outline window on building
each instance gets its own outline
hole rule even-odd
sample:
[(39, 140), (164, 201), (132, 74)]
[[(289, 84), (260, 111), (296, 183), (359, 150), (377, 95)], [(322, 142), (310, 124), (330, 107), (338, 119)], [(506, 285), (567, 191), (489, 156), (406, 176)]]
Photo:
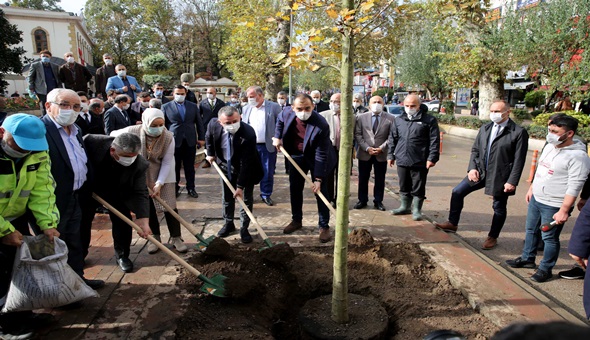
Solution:
[(35, 43), (36, 53), (39, 53), (40, 51), (48, 49), (48, 43), (47, 34), (44, 30), (40, 29), (38, 29), (34, 31), (34, 37)]

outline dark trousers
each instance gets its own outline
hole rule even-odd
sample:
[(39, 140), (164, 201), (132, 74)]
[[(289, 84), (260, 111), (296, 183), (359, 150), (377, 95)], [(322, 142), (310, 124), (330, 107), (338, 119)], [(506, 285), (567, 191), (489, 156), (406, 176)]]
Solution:
[[(338, 160), (334, 169), (324, 180), (325, 182), (326, 180), (327, 191), (328, 195), (326, 196), (329, 201), (332, 202), (336, 202), (338, 180), (337, 182), (338, 176)], [(337, 156), (339, 154), (338, 150), (335, 146), (334, 148)]]
[[(236, 200), (233, 196), (233, 194), (230, 189), (225, 183), (222, 178), (220, 180), (223, 188), (222, 193), (222, 213), (226, 224), (230, 224), (233, 223), (235, 211), (235, 202)], [(253, 209), (253, 185), (249, 185), (243, 189), (243, 198), (244, 202), (250, 211), (254, 210)], [(250, 223), (250, 219), (245, 210), (240, 205), (240, 216), (241, 228), (247, 229)], [(236, 183), (238, 175), (235, 173), (230, 181), (235, 190), (236, 188)]]
[(92, 198), (90, 193), (82, 191), (79, 195), (81, 210), (82, 213), (80, 225), (80, 234), (82, 249), (82, 253), (84, 259), (88, 254), (91, 241), (91, 235), (92, 223), (97, 209), (100, 205), (97, 201)]
[(273, 193), (274, 181), (274, 176), (276, 167), (277, 153), (275, 152), (268, 152), (266, 145), (267, 144), (261, 143), (257, 145), (257, 149), (261, 159), (263, 171), (264, 174), (260, 184), (261, 197), (266, 198), (270, 197)]
[[(118, 259), (123, 257), (127, 258), (129, 257), (131, 241), (132, 241), (132, 227), (126, 223), (116, 215), (113, 212), (109, 211), (109, 215), (112, 223), (112, 232), (115, 254), (116, 258)], [(132, 220), (130, 211), (123, 203), (119, 202), (109, 202), (113, 207), (125, 216)]]
[(39, 103), (42, 115), (43, 117), (46, 113), (45, 105), (46, 101), (47, 95), (41, 94), (36, 94), (36, 95), (39, 99)]
[[(7, 294), (11, 280), (11, 276), (13, 267), (14, 260), (16, 255), (17, 247), (5, 245), (0, 242), (0, 298), (4, 297)], [(28, 223), (29, 218), (26, 214), (10, 222), (18, 232), (26, 236), (31, 236)]]
[(425, 167), (412, 167), (398, 166), (397, 169), (399, 181), (400, 190), (399, 191), (400, 196), (412, 197), (416, 197), (421, 199), (425, 199), (425, 188), (427, 179), (428, 169)]
[[(451, 202), (449, 216), (449, 220), (454, 226), (459, 224), (460, 217), (464, 204), (464, 198), (472, 192), (479, 190), (485, 187), (485, 179), (475, 184), (466, 177), (452, 190)], [(493, 198), (493, 203), (492, 205), (494, 213), (492, 220), (491, 228), (488, 234), (489, 237), (498, 238), (503, 227), (507, 216), (507, 207), (508, 195), (495, 195)]]
[(359, 177), (358, 196), (358, 200), (362, 202), (368, 202), (368, 183), (370, 178), (371, 170), (372, 168), (375, 176), (374, 193), (373, 191), (374, 203), (380, 203), (383, 201), (385, 185), (385, 179), (387, 167), (387, 161), (379, 162), (375, 156), (372, 156), (367, 162), (359, 159), (358, 164)]
[(181, 166), (183, 166), (185, 175), (186, 185), (187, 190), (195, 190), (195, 169), (194, 164), (196, 156), (196, 145), (190, 147), (186, 141), (187, 140), (183, 140), (180, 146), (176, 146), (174, 154), (175, 160), (176, 187), (178, 191), (179, 186), (178, 184), (180, 180), (180, 172)]
[(81, 237), (81, 227), (82, 213), (79, 201), (79, 195), (76, 193), (70, 197), (64, 211), (60, 211), (60, 220), (57, 229), (60, 234), (60, 239), (64, 241), (68, 248), (68, 263), (73, 270), (80, 276), (83, 277), (84, 255), (84, 249)]
[[(302, 210), (303, 202), (303, 191), (306, 185), (306, 181), (296, 169), (291, 169), (289, 174), (290, 192), (291, 200), (292, 220), (298, 222), (302, 221), (303, 214)], [(329, 228), (330, 210), (321, 199), (318, 195), (315, 195), (318, 209), (319, 219), (318, 224), (320, 228)], [(300, 166), (304, 173), (308, 173), (310, 170), (313, 175), (313, 168), (310, 167), (302, 155), (296, 155), (292, 157), (296, 164)], [(321, 192), (327, 197), (327, 186), (324, 180), (321, 185)]]
[[(170, 237), (181, 237), (181, 230), (180, 223), (172, 214), (165, 210), (164, 214), (170, 235)], [(160, 236), (160, 225), (153, 199), (151, 197), (149, 200), (150, 204), (149, 225), (153, 235)], [(174, 210), (178, 213), (177, 209)]]

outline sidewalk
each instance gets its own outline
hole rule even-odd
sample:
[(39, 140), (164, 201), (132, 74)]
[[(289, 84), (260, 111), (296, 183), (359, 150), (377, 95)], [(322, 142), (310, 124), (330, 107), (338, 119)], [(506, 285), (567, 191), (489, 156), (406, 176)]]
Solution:
[[(113, 252), (109, 220), (107, 215), (97, 215), (94, 224), (91, 247), (85, 272), (87, 278), (105, 280), (107, 286), (99, 290), (100, 298), (85, 300), (83, 308), (72, 310), (52, 310), (58, 320), (57, 326), (41, 335), (45, 339), (134, 339), (147, 338), (174, 339), (175, 319), (184, 312), (185, 297), (193, 293), (175, 285), (179, 265), (161, 252), (154, 255), (147, 254), (146, 240), (134, 238), (130, 257), (136, 266), (133, 273), (123, 274), (116, 264)], [(530, 288), (519, 279), (487, 258), (456, 236), (437, 231), (429, 221), (413, 222), (410, 216), (395, 216), (374, 209), (370, 206), (362, 210), (350, 210), (351, 227), (368, 229), (375, 239), (384, 242), (416, 242), (441, 266), (448, 272), (450, 281), (469, 299), (471, 305), (500, 327), (516, 321), (539, 321), (558, 320), (581, 321), (566, 311), (551, 303), (543, 296)], [(274, 207), (268, 207), (261, 202), (255, 189), (254, 213), (270, 238), (275, 242), (287, 242), (293, 247), (312, 245), (318, 246), (317, 215), (315, 200), (310, 191), (305, 191), (303, 228), (294, 234), (284, 235), (281, 230), (290, 222), (290, 211), (288, 179), (284, 172), (283, 161), (279, 156), (275, 178)], [(215, 170), (197, 168), (197, 183), (198, 199), (189, 198), (184, 191), (179, 198), (178, 206), (181, 216), (199, 228), (203, 228), (205, 237), (216, 234), (223, 224), (221, 217), (220, 183)], [(190, 248), (189, 253), (180, 256), (187, 259), (195, 251), (196, 239), (183, 228), (183, 237)], [(351, 209), (356, 201), (357, 174), (355, 168), (351, 177), (351, 197), (348, 204)], [(399, 205), (397, 197), (389, 191), (383, 202), (386, 208), (391, 209)], [(253, 226), (251, 230), (256, 242), (251, 245), (254, 249), (261, 245)], [(162, 241), (168, 241), (167, 227), (162, 225)], [(234, 235), (226, 239), (230, 242), (239, 242), (239, 235)], [(331, 247), (332, 241), (324, 246)]]

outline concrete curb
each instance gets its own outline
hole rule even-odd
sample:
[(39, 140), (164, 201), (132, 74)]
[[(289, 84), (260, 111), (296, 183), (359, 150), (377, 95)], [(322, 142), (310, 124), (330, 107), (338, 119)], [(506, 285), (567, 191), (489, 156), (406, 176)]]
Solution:
[[(478, 130), (475, 130), (456, 126), (444, 124), (438, 124), (441, 131), (447, 134), (464, 138), (475, 139), (478, 133)], [(529, 138), (528, 145), (528, 149), (531, 151), (537, 150), (541, 151), (545, 144), (545, 140), (541, 140), (537, 139)]]

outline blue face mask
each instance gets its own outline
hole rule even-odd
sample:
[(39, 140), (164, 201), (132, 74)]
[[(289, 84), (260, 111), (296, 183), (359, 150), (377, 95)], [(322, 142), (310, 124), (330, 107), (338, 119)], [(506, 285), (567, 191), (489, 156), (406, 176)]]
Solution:
[(48, 57), (41, 57), (41, 61), (44, 63), (48, 63), (50, 62), (50, 58)]
[(164, 130), (164, 126), (160, 126), (162, 127), (149, 127), (147, 133), (149, 136), (156, 137), (160, 136), (163, 132)]
[(163, 95), (163, 91), (159, 90), (156, 90), (155, 93), (156, 96), (161, 96)]

